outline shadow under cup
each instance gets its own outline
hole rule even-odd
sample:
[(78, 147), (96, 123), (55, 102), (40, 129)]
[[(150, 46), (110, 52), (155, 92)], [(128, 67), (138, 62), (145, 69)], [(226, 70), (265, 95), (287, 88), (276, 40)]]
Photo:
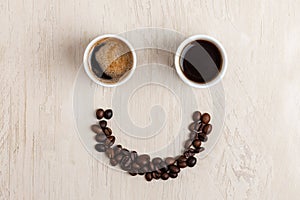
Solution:
[(121, 37), (120, 36), (107, 34), (108, 35), (103, 35), (96, 38), (88, 45), (85, 51), (83, 61), (85, 70), (89, 77), (96, 83), (103, 86), (108, 87), (112, 87), (120, 85), (126, 82), (132, 75), (136, 67), (136, 55), (134, 50), (128, 41)]

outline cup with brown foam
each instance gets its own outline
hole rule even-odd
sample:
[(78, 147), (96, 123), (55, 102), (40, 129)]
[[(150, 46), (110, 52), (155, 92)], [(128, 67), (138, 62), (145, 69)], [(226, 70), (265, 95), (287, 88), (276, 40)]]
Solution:
[(136, 68), (136, 54), (133, 47), (131, 45), (126, 39), (117, 35), (109, 34), (105, 34), (107, 35), (102, 35), (96, 38), (89, 43), (84, 53), (83, 62), (84, 67), (85, 71), (90, 78), (96, 83), (102, 86), (109, 87), (113, 87), (118, 86), (124, 83), (130, 79), (134, 72)]

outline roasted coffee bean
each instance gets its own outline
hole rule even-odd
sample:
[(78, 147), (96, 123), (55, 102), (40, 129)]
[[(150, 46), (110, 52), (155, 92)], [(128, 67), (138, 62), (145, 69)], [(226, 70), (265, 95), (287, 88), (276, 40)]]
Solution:
[(114, 157), (114, 150), (111, 148), (106, 149), (106, 153), (105, 151), (107, 157), (111, 159)]
[(198, 148), (194, 149), (195, 154), (196, 153), (199, 153), (205, 150), (205, 148), (203, 147)]
[(170, 172), (175, 173), (179, 173), (180, 172), (180, 168), (178, 166), (174, 165), (170, 165), (169, 168)]
[(177, 166), (180, 168), (185, 168), (187, 165), (186, 161), (182, 161), (184, 162), (177, 162)]
[(192, 140), (196, 138), (197, 137), (197, 133), (195, 132), (191, 132), (190, 135), (190, 137)]
[(146, 173), (140, 172), (137, 173), (142, 176), (143, 175)]
[(107, 136), (111, 136), (112, 135), (112, 131), (109, 127), (105, 127), (103, 130), (104, 134)]
[(167, 166), (172, 165), (174, 164), (176, 160), (174, 159), (176, 158), (171, 157), (167, 157), (165, 160), (165, 162)]
[(186, 150), (184, 153), (184, 155), (187, 159), (188, 158), (195, 155), (195, 154), (192, 150), (188, 149), (190, 150)]
[(152, 178), (152, 173), (151, 172), (147, 172), (145, 175), (145, 179), (148, 181), (151, 181), (153, 177)]
[(135, 163), (132, 163), (131, 167), (134, 169), (139, 170), (141, 168), (139, 164), (138, 166), (138, 164), (134, 162)]
[(105, 152), (106, 148), (107, 147), (103, 144), (97, 144), (96, 143), (95, 148), (98, 152)]
[(182, 162), (186, 162), (187, 158), (184, 156), (179, 156), (181, 157), (177, 158), (177, 163)]
[(152, 161), (153, 164), (156, 165), (160, 164), (163, 160), (161, 159), (163, 158), (157, 157), (155, 158), (153, 158)]
[(196, 121), (200, 121), (201, 117), (201, 113), (199, 111), (195, 111), (193, 114), (193, 120)]
[(117, 154), (119, 155), (116, 155), (114, 159), (119, 163), (120, 163), (123, 157), (123, 155), (121, 154)]
[(148, 166), (143, 166), (140, 170), (142, 171), (140, 172), (146, 173), (147, 172), (151, 172), (151, 171)]
[(197, 123), (195, 126), (195, 131), (198, 132), (201, 130), (202, 123), (201, 125), (201, 123)]
[(119, 162), (115, 159), (110, 159), (110, 163), (112, 166), (116, 166), (118, 163)]
[(99, 123), (99, 124), (102, 129), (106, 127), (107, 126), (107, 122), (105, 120), (101, 120)]
[(210, 120), (210, 115), (208, 113), (204, 113), (201, 117), (201, 122), (205, 124), (208, 124)]
[(115, 141), (115, 137), (113, 136), (108, 136), (106, 140), (105, 141), (105, 145), (108, 146), (112, 146), (113, 145)]
[(207, 135), (211, 133), (212, 129), (212, 125), (210, 124), (206, 124), (203, 128), (202, 132), (206, 134)]
[(162, 161), (159, 165), (160, 168), (159, 169), (163, 172), (167, 172), (168, 168), (167, 164), (163, 161), (163, 163)]
[(195, 139), (193, 142), (193, 146), (196, 148), (200, 148), (201, 144), (201, 141), (199, 139)]
[(134, 172), (130, 172), (128, 173), (132, 176), (136, 176), (138, 174)]
[(99, 118), (99, 120), (103, 118), (104, 114), (104, 110), (102, 109), (98, 109), (96, 112), (96, 116), (98, 120)]
[(152, 173), (152, 177), (157, 180), (161, 177), (161, 174), (156, 171), (155, 171), (153, 172)]
[(190, 148), (193, 142), (193, 141), (194, 140), (190, 139), (186, 141), (184, 147), (186, 149)]
[(191, 167), (195, 166), (196, 162), (197, 164), (197, 159), (196, 158), (192, 156), (193, 157), (189, 157), (186, 162), (187, 164), (187, 166)]
[(138, 155), (136, 151), (131, 151), (130, 156), (131, 156), (131, 160), (134, 161), (137, 157)]
[(132, 161), (129, 156), (124, 156), (121, 161), (120, 164), (121, 168), (124, 170), (128, 170), (132, 167), (131, 166)]
[(167, 180), (169, 178), (169, 174), (165, 172), (165, 173), (162, 174), (161, 177), (162, 180)]
[(205, 125), (206, 124), (203, 123), (199, 124), (199, 128), (197, 130), (198, 133), (201, 133), (203, 129), (203, 128)]
[(136, 159), (136, 163), (140, 165), (141, 166), (143, 166), (149, 163), (150, 159), (150, 156), (146, 154), (145, 154), (138, 156)]
[(105, 110), (104, 114), (104, 118), (107, 119), (111, 119), (113, 115), (113, 111), (110, 109), (106, 109), (108, 110)]
[(149, 162), (148, 166), (149, 164), (149, 168), (151, 172), (154, 171), (155, 171), (155, 165), (151, 162)]
[(117, 155), (121, 153), (122, 147), (121, 145), (117, 145), (113, 147), (114, 151), (114, 154)]
[(179, 173), (171, 173), (170, 171), (169, 176), (171, 178), (177, 178), (178, 174)]
[(188, 127), (189, 130), (193, 132), (194, 130), (195, 132), (195, 127), (197, 123), (198, 122), (195, 122), (191, 123)]
[(94, 133), (99, 134), (103, 134), (103, 131), (99, 125), (94, 124), (94, 125), (91, 126), (91, 129)]
[(102, 133), (103, 134), (98, 134), (95, 136), (95, 140), (98, 142), (102, 142), (101, 143), (105, 141), (107, 139), (106, 135)]
[(125, 156), (130, 156), (130, 153), (128, 149), (124, 148), (121, 150), (121, 153)]
[(205, 142), (209, 139), (208, 138), (204, 133), (199, 133), (198, 135), (198, 139), (203, 142)]

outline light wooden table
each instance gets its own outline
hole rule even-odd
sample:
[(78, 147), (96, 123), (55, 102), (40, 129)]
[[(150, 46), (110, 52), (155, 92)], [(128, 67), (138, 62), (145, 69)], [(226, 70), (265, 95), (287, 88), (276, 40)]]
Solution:
[[(0, 90), (0, 199), (192, 199), (298, 199), (300, 184), (300, 92), (300, 12), (300, 0), (291, 0), (264, 1), (259, 0), (193, 1), (136, 1), (127, 0), (117, 1), (102, 1), (57, 0), (47, 1), (25, 0), (0, 0), (0, 7), (0, 79), (1, 83)], [(90, 156), (81, 143), (75, 131), (72, 110), (73, 84), (81, 62), (84, 49), (90, 40), (98, 35), (106, 33), (117, 33), (134, 29), (140, 27), (161, 27), (176, 30), (187, 36), (200, 33), (212, 35), (220, 40), (227, 50), (229, 62), (228, 70), (223, 81), (226, 99), (226, 113), (222, 135), (213, 151), (193, 169), (182, 172), (177, 180), (146, 183), (143, 178), (130, 177), (126, 174), (113, 170)]]

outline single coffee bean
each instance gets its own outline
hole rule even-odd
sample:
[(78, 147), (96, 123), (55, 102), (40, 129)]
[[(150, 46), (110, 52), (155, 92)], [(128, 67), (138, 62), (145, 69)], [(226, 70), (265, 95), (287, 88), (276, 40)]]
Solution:
[(103, 134), (103, 131), (99, 125), (94, 124), (94, 125), (91, 126), (91, 129), (94, 133), (99, 134)]
[(195, 122), (191, 123), (188, 127), (189, 130), (193, 132), (194, 130), (195, 132), (195, 127), (197, 123), (198, 122)]
[(180, 168), (175, 165), (170, 165), (169, 168), (170, 172), (175, 173), (179, 173), (180, 172)]
[(162, 180), (167, 180), (169, 178), (169, 174), (165, 172), (165, 173), (162, 174), (161, 177)]
[(114, 156), (114, 150), (111, 148), (106, 149), (106, 152), (105, 152), (108, 158), (112, 159)]
[(142, 176), (142, 175), (146, 174), (140, 171), (137, 173)]
[(118, 163), (119, 162), (115, 159), (110, 159), (110, 163), (112, 166), (116, 166)]
[(113, 136), (108, 136), (106, 140), (105, 141), (105, 145), (108, 146), (112, 146), (113, 145), (115, 141), (115, 137)]
[(127, 171), (128, 170), (132, 167), (131, 166), (132, 161), (129, 156), (124, 156), (121, 161), (120, 164), (120, 165), (122, 169)]
[(104, 134), (107, 136), (108, 136), (112, 135), (112, 131), (109, 127), (105, 127), (103, 130)]
[(98, 120), (99, 118), (99, 120), (103, 118), (104, 114), (104, 110), (102, 109), (98, 109), (96, 112), (96, 116)]
[(174, 173), (170, 172), (169, 175), (169, 177), (173, 178), (177, 178), (178, 174), (179, 173)]
[(150, 163), (148, 164), (149, 166), (149, 170), (152, 171), (150, 172), (155, 171), (155, 166), (152, 162), (148, 162)]
[(134, 172), (130, 172), (128, 173), (132, 176), (136, 176), (138, 174)]
[(147, 172), (145, 175), (145, 179), (148, 181), (151, 181), (153, 177), (152, 178), (152, 173), (151, 172)]
[(190, 150), (186, 150), (184, 153), (184, 155), (187, 159), (188, 158), (195, 155), (195, 154), (192, 150), (188, 149)]
[(183, 155), (178, 158), (177, 159), (177, 163), (180, 162), (186, 162), (187, 158)]
[(160, 169), (159, 167), (159, 169), (163, 172), (167, 172), (168, 171), (168, 167), (166, 163), (163, 161), (159, 164)]
[(163, 158), (157, 157), (155, 158), (153, 158), (152, 161), (153, 164), (156, 165), (160, 164), (163, 160), (161, 159)]
[(195, 139), (193, 142), (193, 146), (196, 148), (200, 148), (201, 144), (201, 141), (199, 139)]
[(119, 163), (120, 163), (123, 157), (123, 155), (121, 154), (117, 154), (119, 155), (116, 155), (114, 159)]
[(113, 147), (114, 151), (114, 154), (117, 155), (121, 153), (122, 147), (121, 145), (117, 145)]
[(207, 135), (211, 133), (212, 129), (212, 125), (210, 124), (206, 124), (203, 128), (202, 132), (206, 134)]
[(186, 149), (190, 148), (193, 142), (193, 141), (194, 140), (190, 139), (186, 141), (184, 147)]
[(188, 158), (186, 162), (187, 164), (187, 166), (191, 167), (195, 166), (196, 162), (197, 164), (197, 159), (194, 157), (192, 156)]
[(155, 171), (153, 172), (152, 173), (152, 177), (157, 180), (161, 177), (161, 174)]
[(103, 120), (99, 121), (99, 124), (102, 129), (106, 127), (107, 125), (107, 121)]
[(177, 162), (177, 166), (181, 168), (185, 168), (187, 165), (186, 161), (182, 161), (184, 162)]
[(121, 153), (125, 156), (130, 156), (130, 153), (128, 149), (124, 148), (121, 150)]
[(201, 117), (201, 121), (205, 124), (208, 124), (210, 120), (210, 115), (208, 113), (204, 113)]
[(145, 154), (141, 155), (136, 158), (137, 165), (138, 164), (141, 166), (143, 166), (149, 163), (150, 159), (150, 156)]
[(197, 133), (195, 132), (191, 132), (190, 134), (190, 138), (193, 140), (197, 137)]
[(198, 135), (198, 139), (203, 142), (205, 142), (209, 139), (208, 138), (204, 133), (199, 133)]
[(139, 170), (141, 168), (139, 164), (138, 166), (138, 164), (134, 162), (134, 164), (133, 162), (131, 166), (132, 168), (133, 169)]
[(98, 152), (105, 152), (106, 148), (107, 147), (103, 144), (97, 144), (96, 143), (95, 148)]
[(175, 163), (175, 160), (176, 162), (175, 158), (171, 157), (167, 157), (165, 160), (166, 165), (169, 165), (167, 166), (172, 165)]
[(131, 160), (134, 161), (138, 156), (137, 152), (135, 151), (131, 151), (130, 156), (131, 156)]
[(98, 142), (102, 142), (101, 143), (105, 141), (107, 138), (105, 134), (101, 133), (102, 134), (98, 134), (95, 136), (95, 140)]
[(111, 119), (113, 115), (113, 111), (110, 109), (106, 109), (108, 110), (105, 110), (104, 114), (104, 118), (107, 119)]
[(200, 121), (201, 117), (201, 113), (199, 111), (195, 111), (193, 114), (193, 120), (196, 121)]

